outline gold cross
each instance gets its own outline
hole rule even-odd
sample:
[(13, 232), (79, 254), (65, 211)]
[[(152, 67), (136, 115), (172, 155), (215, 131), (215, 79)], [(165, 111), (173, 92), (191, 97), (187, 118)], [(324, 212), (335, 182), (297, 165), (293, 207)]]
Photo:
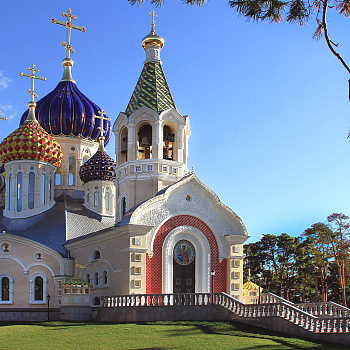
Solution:
[(35, 79), (39, 79), (43, 81), (47, 81), (45, 77), (39, 77), (35, 75), (35, 72), (39, 72), (39, 69), (35, 69), (35, 65), (33, 63), (30, 68), (29, 66), (27, 69), (27, 70), (33, 72), (30, 74), (25, 74), (22, 72), (19, 73), (21, 77), (22, 76), (29, 77), (31, 80), (31, 89), (26, 90), (31, 94), (31, 102), (34, 102), (34, 97), (38, 97), (36, 93), (35, 95), (34, 88), (34, 81)]
[[(2, 116), (0, 116), (0, 119), (5, 120), (7, 120), (7, 118)], [(0, 112), (1, 114), (1, 110)]]
[(54, 24), (56, 24), (63, 25), (67, 30), (67, 42), (62, 41), (64, 42), (60, 43), (66, 48), (66, 58), (70, 58), (70, 52), (74, 53), (75, 51), (71, 46), (71, 29), (76, 29), (82, 31), (80, 32), (85, 32), (86, 28), (82, 26), (82, 27), (77, 26), (73, 24), (72, 25), (72, 20), (76, 20), (77, 18), (76, 16), (72, 15), (71, 14), (72, 10), (68, 8), (67, 13), (63, 12), (61, 17), (67, 17), (67, 21), (66, 22), (60, 21), (55, 18), (50, 21)]
[(152, 11), (148, 13), (148, 14), (152, 16), (152, 22), (151, 26), (153, 30), (155, 26), (155, 24), (154, 17), (158, 17), (158, 15), (155, 15), (155, 11), (153, 9)]
[(101, 136), (104, 140), (104, 136), (105, 130), (103, 128), (103, 121), (106, 120), (110, 121), (111, 119), (107, 117), (105, 117), (106, 113), (103, 109), (100, 109), (102, 110), (97, 112), (101, 115), (99, 116), (100, 115), (95, 115), (92, 117), (97, 118), (101, 120), (101, 127), (99, 127), (97, 128), (101, 130)]

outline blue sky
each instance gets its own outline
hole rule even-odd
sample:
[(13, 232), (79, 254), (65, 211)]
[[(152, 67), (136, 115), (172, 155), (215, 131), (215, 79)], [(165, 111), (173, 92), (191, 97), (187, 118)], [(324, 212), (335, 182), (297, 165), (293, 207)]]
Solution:
[[(312, 41), (315, 22), (305, 26), (247, 22), (228, 6), (226, 1), (211, 1), (203, 7), (188, 7), (179, 0), (167, 0), (162, 8), (156, 10), (156, 32), (166, 40), (161, 55), (165, 75), (180, 113), (190, 117), (192, 133), (190, 143), (189, 170), (193, 166), (198, 177), (218, 195), (221, 200), (240, 216), (246, 225), (251, 242), (258, 240), (263, 233), (299, 235), (314, 222), (324, 222), (327, 216), (334, 212), (350, 213), (349, 159), (350, 145), (347, 135), (350, 126), (348, 94), (348, 74), (328, 49), (324, 40)], [(21, 78), (18, 73), (34, 63), (40, 71), (38, 75), (47, 77), (47, 82), (37, 81), (35, 89), (40, 98), (50, 92), (61, 79), (63, 71), (61, 64), (66, 52), (60, 43), (67, 39), (64, 27), (51, 24), (51, 18), (62, 19), (61, 14), (69, 8), (78, 17), (74, 24), (87, 27), (86, 33), (72, 31), (72, 46), (75, 50), (73, 76), (80, 90), (108, 113), (113, 122), (121, 111), (125, 110), (143, 66), (145, 54), (140, 44), (143, 37), (149, 33), (151, 20), (148, 12), (154, 9), (147, 3), (141, 8), (129, 5), (127, 0), (81, 1), (76, 0), (54, 2), (34, 0), (5, 2), (1, 7), (0, 29), (2, 40), (0, 75), (0, 114), (10, 118), (6, 121), (0, 121), (0, 139), (4, 138), (18, 126), (20, 117), (27, 107), (30, 96), (26, 91), (30, 86), (29, 79)], [(329, 28), (332, 39), (339, 44), (339, 51), (350, 63), (349, 20), (329, 15)], [(114, 140), (106, 147), (110, 155), (114, 155)]]

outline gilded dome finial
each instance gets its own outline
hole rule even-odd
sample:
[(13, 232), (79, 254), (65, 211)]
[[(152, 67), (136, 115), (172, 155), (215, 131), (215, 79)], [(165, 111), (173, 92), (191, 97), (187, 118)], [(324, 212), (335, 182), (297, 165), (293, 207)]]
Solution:
[(158, 17), (158, 15), (156, 15), (154, 10), (152, 10), (152, 11), (148, 13), (148, 14), (152, 16), (151, 32), (155, 33), (154, 29), (155, 25), (154, 17)]
[(147, 13), (152, 16), (151, 32), (142, 40), (142, 46), (146, 51), (146, 47), (151, 45), (155, 45), (160, 47), (160, 50), (164, 45), (164, 39), (158, 35), (156, 34), (154, 29), (155, 25), (154, 17), (158, 17), (158, 15), (156, 15), (154, 10), (150, 11), (152, 12)]
[(34, 102), (34, 98), (39, 96), (34, 92), (34, 80), (37, 79), (44, 81), (46, 81), (46, 77), (39, 77), (34, 74), (40, 70), (36, 69), (34, 64), (32, 64), (31, 67), (28, 67), (27, 70), (33, 72), (30, 74), (25, 74), (22, 72), (18, 73), (22, 76), (29, 77), (31, 80), (31, 89), (26, 90), (31, 94), (31, 101), (28, 103), (29, 111), (26, 121), (37, 121), (35, 117), (35, 111), (36, 103)]
[(67, 42), (62, 41), (62, 46), (64, 46), (66, 50), (66, 57), (63, 61), (62, 64), (64, 68), (64, 73), (62, 81), (73, 81), (71, 73), (71, 68), (73, 65), (73, 61), (70, 57), (70, 53), (74, 53), (75, 51), (71, 46), (71, 29), (75, 29), (85, 33), (86, 28), (82, 26), (82, 27), (72, 24), (72, 20), (77, 20), (77, 16), (71, 15), (71, 9), (68, 9), (66, 14), (64, 11), (61, 16), (67, 18), (67, 22), (60, 21), (54, 18), (50, 21), (54, 24), (58, 24), (64, 26), (67, 30)]
[(101, 126), (97, 128), (101, 130), (101, 134), (99, 138), (100, 143), (99, 146), (98, 150), (101, 151), (105, 151), (104, 144), (105, 137), (104, 136), (105, 132), (104, 127), (104, 120), (106, 120), (110, 121), (111, 119), (107, 117), (105, 117), (106, 113), (102, 108), (100, 111), (97, 112), (101, 115), (96, 115), (92, 116), (96, 119), (97, 118), (101, 120)]

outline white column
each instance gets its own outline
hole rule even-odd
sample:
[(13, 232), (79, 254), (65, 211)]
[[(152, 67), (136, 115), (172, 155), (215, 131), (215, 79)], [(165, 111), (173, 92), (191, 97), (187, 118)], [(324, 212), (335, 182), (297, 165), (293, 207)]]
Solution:
[(134, 123), (128, 123), (128, 160), (136, 160), (136, 153), (134, 149), (134, 139), (133, 135), (134, 131)]
[(154, 122), (156, 127), (155, 126), (156, 131), (155, 136), (156, 134), (155, 141), (155, 145), (153, 145), (153, 149), (155, 153), (154, 156), (154, 158), (162, 159), (163, 157), (163, 140), (162, 125), (162, 121), (160, 120), (158, 120)]

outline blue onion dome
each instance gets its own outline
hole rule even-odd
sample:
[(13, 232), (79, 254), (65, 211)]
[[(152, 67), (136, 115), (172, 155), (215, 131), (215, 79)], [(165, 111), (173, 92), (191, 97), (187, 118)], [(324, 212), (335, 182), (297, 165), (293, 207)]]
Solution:
[[(84, 95), (78, 88), (76, 84), (73, 80), (63, 80), (58, 83), (54, 90), (41, 99), (36, 104), (35, 115), (37, 120), (44, 130), (50, 134), (58, 136), (71, 136), (80, 137), (96, 141), (99, 139), (100, 135), (101, 120), (93, 118), (102, 109)], [(105, 145), (107, 145), (111, 137), (112, 131), (112, 126), (110, 120), (103, 120), (103, 128), (105, 131)], [(20, 123), (21, 126), (26, 121), (29, 111), (28, 109), (22, 116)]]
[(80, 179), (85, 183), (90, 181), (101, 180), (112, 181), (116, 179), (116, 163), (107, 153), (104, 149), (99, 148), (99, 149), (85, 164), (80, 167), (80, 173), (79, 171)]

